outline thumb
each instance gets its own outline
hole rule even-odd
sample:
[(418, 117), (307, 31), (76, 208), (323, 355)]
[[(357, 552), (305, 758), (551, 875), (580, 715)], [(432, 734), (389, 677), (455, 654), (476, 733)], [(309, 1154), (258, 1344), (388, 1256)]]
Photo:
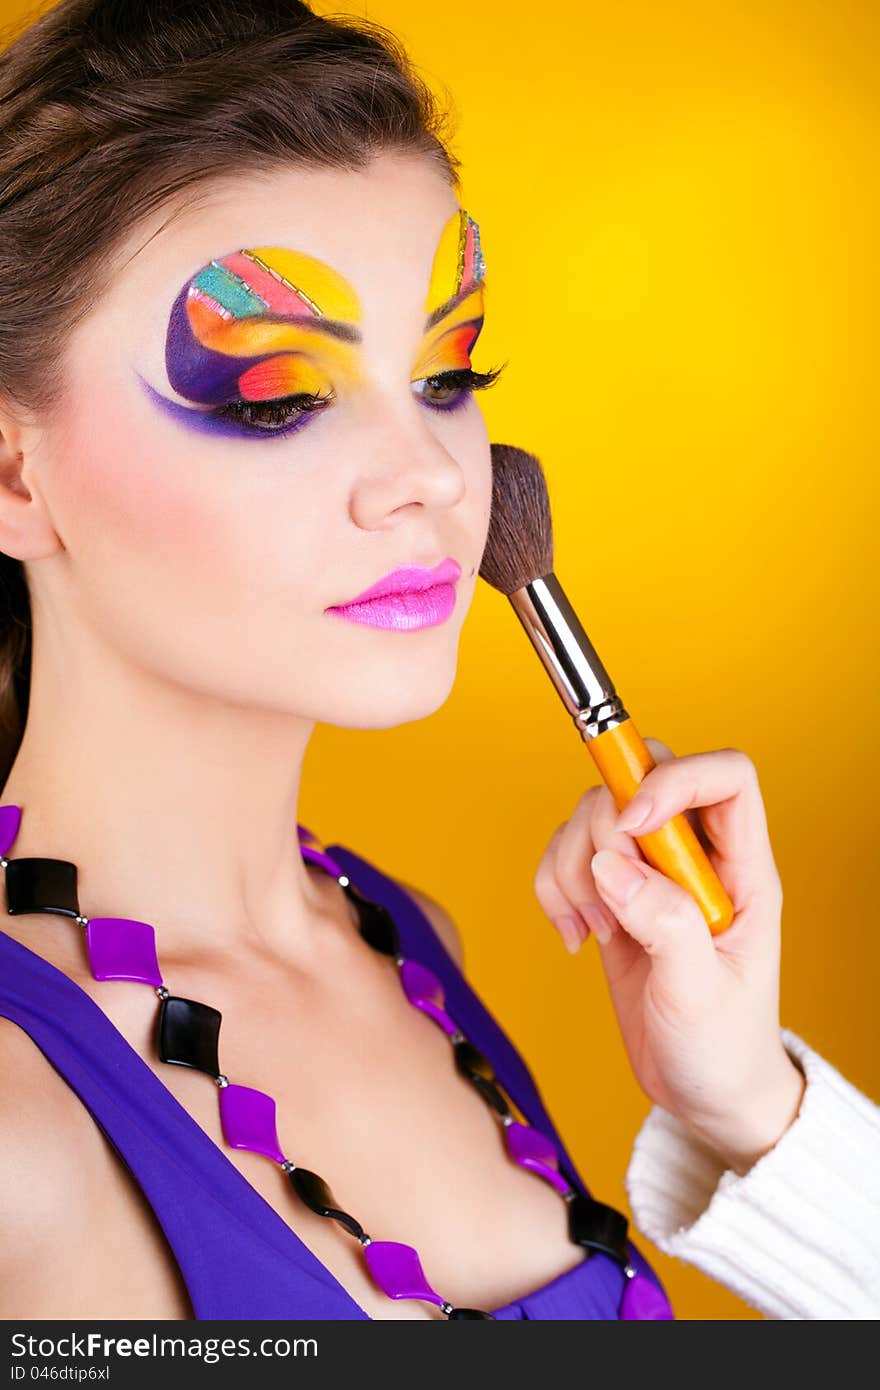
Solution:
[(717, 975), (718, 961), (710, 930), (700, 907), (687, 891), (645, 862), (612, 850), (602, 850), (593, 855), (591, 867), (599, 894), (624, 929), (653, 959), (652, 972), (657, 982), (673, 996), (682, 995), (681, 1003), (694, 1001), (693, 990), (711, 984)]

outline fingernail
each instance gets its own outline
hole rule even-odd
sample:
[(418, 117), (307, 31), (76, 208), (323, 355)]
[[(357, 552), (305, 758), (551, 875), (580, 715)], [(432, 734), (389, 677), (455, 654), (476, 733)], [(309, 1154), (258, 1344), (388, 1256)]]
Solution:
[(639, 797), (637, 793), (619, 815), (614, 827), (619, 830), (629, 830), (637, 828), (645, 822), (653, 808), (652, 800), (648, 797)]
[(592, 858), (591, 866), (600, 886), (607, 895), (621, 904), (627, 904), (645, 883), (645, 875), (631, 858), (612, 851), (603, 850), (596, 853)]
[(616, 927), (613, 917), (605, 906), (601, 904), (590, 904), (584, 906), (581, 910), (593, 934), (602, 945), (608, 944)]
[(564, 915), (553, 919), (556, 926), (569, 952), (573, 954), (580, 948), (583, 938), (576, 918), (569, 915)]

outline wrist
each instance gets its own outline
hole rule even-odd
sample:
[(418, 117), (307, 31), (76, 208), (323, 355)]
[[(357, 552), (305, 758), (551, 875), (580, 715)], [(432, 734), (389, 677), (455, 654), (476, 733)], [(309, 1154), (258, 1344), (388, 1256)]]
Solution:
[(773, 1149), (798, 1116), (806, 1086), (806, 1079), (801, 1069), (788, 1053), (784, 1051), (778, 1066), (768, 1070), (760, 1087), (752, 1088), (747, 1099), (729, 1115), (710, 1124), (695, 1124), (686, 1126), (703, 1142), (715, 1151), (728, 1167), (741, 1176), (748, 1172), (760, 1158)]

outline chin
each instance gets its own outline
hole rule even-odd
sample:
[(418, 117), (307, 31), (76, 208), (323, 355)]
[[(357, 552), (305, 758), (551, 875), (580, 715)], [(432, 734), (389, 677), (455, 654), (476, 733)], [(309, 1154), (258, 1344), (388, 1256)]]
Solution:
[(364, 681), (353, 692), (354, 698), (348, 701), (348, 709), (323, 710), (319, 717), (321, 722), (349, 728), (372, 729), (386, 729), (428, 718), (444, 705), (454, 685), (456, 666), (452, 661), (451, 668), (442, 679), (434, 672), (434, 679), (428, 679), (431, 673), (422, 669), (417, 674), (400, 672), (388, 676), (383, 683), (376, 687)]

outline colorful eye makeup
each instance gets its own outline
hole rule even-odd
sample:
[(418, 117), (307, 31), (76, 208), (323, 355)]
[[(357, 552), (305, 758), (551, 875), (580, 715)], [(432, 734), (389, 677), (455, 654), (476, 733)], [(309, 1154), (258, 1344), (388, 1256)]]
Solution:
[[(183, 423), (203, 432), (241, 438), (285, 433), (333, 397), (333, 380), (355, 383), (361, 379), (359, 355), (361, 309), (358, 298), (346, 280), (323, 262), (300, 252), (273, 247), (236, 251), (210, 262), (187, 282), (173, 304), (167, 333), (165, 357), (168, 380), (179, 395), (214, 410), (196, 411), (164, 397), (144, 381), (145, 389), (158, 406)], [(281, 417), (294, 417), (286, 426)]]
[(425, 307), (427, 315), (424, 341), (415, 367), (414, 380), (442, 373), (446, 370), (470, 366), (470, 354), (483, 325), (484, 285), (486, 265), (482, 254), (478, 224), (460, 208), (448, 221), (442, 233), (435, 255)]
[[(237, 250), (209, 262), (184, 285), (173, 304), (166, 337), (165, 360), (168, 379), (175, 392), (204, 409), (194, 409), (165, 397), (141, 377), (144, 389), (159, 408), (192, 429), (228, 437), (258, 438), (290, 433), (335, 399), (339, 386), (352, 387), (363, 381), (361, 304), (351, 284), (328, 265), (304, 253), (276, 247)], [(425, 307), (427, 320), (413, 379), (419, 385), (439, 382), (439, 389), (454, 390), (460, 399), (442, 404), (424, 397), (425, 403), (440, 411), (457, 408), (469, 393), (496, 378), (472, 372), (469, 356), (482, 326), (485, 270), (478, 225), (462, 208), (445, 225), (433, 261)]]
[(482, 252), (479, 225), (464, 209), (459, 208), (449, 219), (442, 232), (435, 254), (425, 308), (429, 316), (441, 317), (448, 303), (485, 280), (486, 264)]

